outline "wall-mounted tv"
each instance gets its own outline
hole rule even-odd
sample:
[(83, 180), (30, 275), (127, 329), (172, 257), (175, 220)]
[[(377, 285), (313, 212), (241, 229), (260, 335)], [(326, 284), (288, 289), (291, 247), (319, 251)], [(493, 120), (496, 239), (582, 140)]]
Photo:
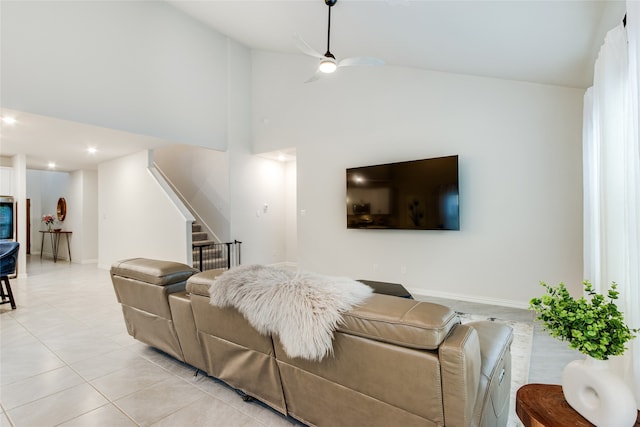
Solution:
[(459, 202), (458, 155), (361, 167), (349, 168), (346, 172), (347, 227), (355, 229), (401, 229), (424, 230), (459, 230)]

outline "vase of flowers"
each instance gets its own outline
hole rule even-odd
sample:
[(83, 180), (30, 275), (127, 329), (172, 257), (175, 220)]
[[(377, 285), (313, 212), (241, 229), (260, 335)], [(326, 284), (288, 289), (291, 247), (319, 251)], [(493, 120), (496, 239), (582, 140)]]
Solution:
[(613, 282), (606, 296), (595, 292), (590, 281), (583, 281), (585, 295), (577, 299), (571, 296), (562, 282), (556, 288), (541, 282), (547, 293), (543, 297), (530, 299), (530, 309), (537, 313), (537, 320), (542, 321), (543, 327), (551, 336), (567, 342), (570, 347), (579, 351), (587, 356), (585, 360), (577, 360), (568, 364), (562, 372), (562, 387), (565, 398), (570, 405), (585, 418), (597, 426), (620, 427), (628, 427), (633, 425), (636, 419), (636, 404), (631, 391), (622, 379), (610, 371), (605, 361), (611, 356), (623, 355), (626, 343), (635, 337), (639, 329), (629, 328), (614, 301), (618, 298), (617, 284)]
[(47, 231), (49, 232), (52, 232), (52, 228), (55, 221), (55, 219), (53, 215), (46, 214), (48, 215), (43, 215), (42, 220), (43, 224), (44, 222), (47, 227)]

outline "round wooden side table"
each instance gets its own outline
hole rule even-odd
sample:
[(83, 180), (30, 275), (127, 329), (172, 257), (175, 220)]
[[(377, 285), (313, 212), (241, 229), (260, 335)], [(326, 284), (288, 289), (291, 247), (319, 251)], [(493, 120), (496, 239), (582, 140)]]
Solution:
[[(572, 408), (569, 405), (564, 398), (561, 385), (547, 384), (526, 384), (517, 391), (516, 398), (516, 412), (525, 427), (565, 427), (569, 426), (582, 427), (593, 427), (593, 424), (586, 420)], [(638, 417), (634, 427), (640, 427), (640, 411)]]

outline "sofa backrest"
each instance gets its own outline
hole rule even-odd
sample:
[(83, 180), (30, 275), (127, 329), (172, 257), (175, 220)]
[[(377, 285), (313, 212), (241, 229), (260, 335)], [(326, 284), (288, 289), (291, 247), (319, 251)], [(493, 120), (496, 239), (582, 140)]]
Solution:
[(435, 350), (449, 334), (452, 328), (461, 322), (455, 312), (449, 308), (438, 304), (400, 298), (392, 296), (377, 294), (372, 294), (365, 303), (343, 314), (343, 322), (338, 326), (338, 331), (379, 341), (416, 349)]
[(277, 359), (289, 413), (309, 425), (363, 425), (363, 420), (367, 420), (366, 426), (432, 426), (444, 425), (443, 399), (440, 378), (440, 362), (436, 351), (414, 349), (336, 331), (333, 343), (333, 354), (319, 361), (288, 357), (278, 339), (274, 337)]
[(262, 335), (233, 307), (217, 307), (209, 304), (209, 288), (224, 270), (208, 270), (191, 277), (187, 282), (186, 289), (189, 294), (199, 340), (203, 348), (207, 373), (258, 399), (284, 414), (287, 412), (281, 380), (276, 361), (272, 337), (267, 335)]

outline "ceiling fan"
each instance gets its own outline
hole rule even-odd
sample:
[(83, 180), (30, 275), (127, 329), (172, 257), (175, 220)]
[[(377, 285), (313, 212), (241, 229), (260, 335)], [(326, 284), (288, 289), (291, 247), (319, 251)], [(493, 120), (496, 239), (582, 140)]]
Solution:
[(294, 35), (294, 41), (298, 49), (307, 55), (320, 59), (318, 69), (312, 77), (305, 81), (305, 83), (311, 82), (319, 79), (328, 74), (335, 72), (338, 67), (366, 65), (371, 66), (377, 66), (384, 65), (384, 61), (380, 59), (371, 57), (355, 57), (345, 58), (339, 61), (336, 60), (335, 56), (331, 53), (330, 48), (331, 14), (331, 10), (338, 0), (323, 0), (328, 7), (327, 51), (324, 55), (320, 53), (308, 45), (298, 34)]

